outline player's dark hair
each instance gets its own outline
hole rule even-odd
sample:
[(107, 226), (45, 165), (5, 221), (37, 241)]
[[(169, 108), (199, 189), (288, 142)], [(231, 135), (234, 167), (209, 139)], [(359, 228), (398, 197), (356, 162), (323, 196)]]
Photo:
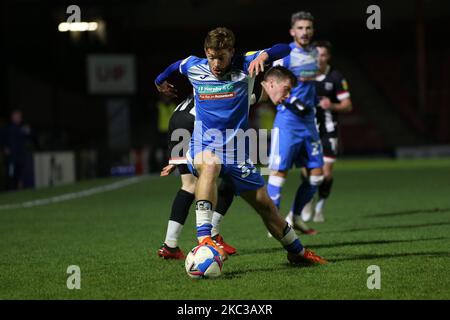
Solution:
[(220, 27), (210, 31), (207, 35), (204, 42), (204, 48), (207, 49), (219, 50), (224, 49), (233, 49), (235, 44), (235, 38), (234, 33), (230, 30), (224, 27)]
[(313, 42), (312, 46), (316, 48), (318, 47), (325, 48), (326, 48), (329, 54), (331, 55), (332, 51), (332, 45), (329, 41), (323, 40), (319, 40), (314, 42)]
[(311, 13), (303, 11), (302, 11), (292, 14), (291, 19), (291, 26), (293, 27), (297, 20), (307, 20), (313, 22), (314, 22), (314, 18)]
[(271, 67), (268, 71), (267, 70), (264, 76), (264, 81), (266, 81), (269, 77), (273, 77), (278, 79), (281, 80), (289, 79), (293, 87), (297, 86), (297, 79), (293, 73), (288, 69), (282, 66), (273, 66), (275, 67)]

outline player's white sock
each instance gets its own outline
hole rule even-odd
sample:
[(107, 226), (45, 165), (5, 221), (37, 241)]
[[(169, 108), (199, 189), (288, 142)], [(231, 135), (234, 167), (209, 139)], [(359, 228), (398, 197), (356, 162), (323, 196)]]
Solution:
[(305, 221), (309, 221), (311, 219), (312, 215), (312, 209), (313, 199), (311, 199), (311, 201), (306, 204), (303, 209), (301, 213), (302, 220)]
[(309, 230), (311, 230), (305, 222), (304, 223), (301, 217), (297, 215), (294, 215), (292, 211), (291, 210), (285, 219), (286, 222), (295, 229), (302, 231), (300, 232), (305, 232)]
[(303, 246), (297, 236), (295, 232), (291, 227), (287, 227), (285, 231), (285, 235), (280, 240), (280, 241), (283, 246), (288, 252), (297, 253), (301, 254), (302, 255), (304, 254), (305, 250)]
[(290, 226), (293, 226), (294, 224), (294, 216), (292, 211), (290, 211), (286, 217), (285, 220)]
[(325, 204), (326, 199), (324, 198), (319, 198), (319, 199), (316, 204), (315, 208), (315, 212), (322, 212), (323, 210), (323, 208)]
[(315, 222), (324, 222), (325, 220), (323, 213), (323, 208), (325, 204), (326, 199), (324, 198), (319, 198), (318, 202), (316, 203), (315, 210), (315, 214), (313, 220)]
[(267, 188), (267, 191), (270, 197), (274, 203), (277, 207), (278, 208), (280, 208), (281, 194), (282, 188), (285, 182), (285, 178), (277, 176), (269, 176)]
[(175, 221), (169, 220), (166, 235), (165, 241), (164, 241), (166, 245), (172, 248), (173, 248), (177, 247), (178, 239), (181, 233), (183, 226), (183, 225)]
[[(295, 222), (294, 216), (292, 211), (290, 211), (286, 217), (285, 220), (292, 228), (294, 225), (294, 220)], [(270, 239), (271, 238), (273, 237), (271, 233), (269, 232), (268, 231), (267, 235)]]
[(213, 214), (212, 207), (212, 203), (207, 200), (200, 200), (196, 202), (196, 215), (197, 237), (200, 243), (204, 238), (212, 236), (211, 235), (212, 224), (211, 223)]
[(220, 233), (219, 228), (221, 221), (224, 217), (224, 216), (219, 213), (215, 211), (213, 212), (212, 221), (212, 225), (211, 236), (213, 237)]

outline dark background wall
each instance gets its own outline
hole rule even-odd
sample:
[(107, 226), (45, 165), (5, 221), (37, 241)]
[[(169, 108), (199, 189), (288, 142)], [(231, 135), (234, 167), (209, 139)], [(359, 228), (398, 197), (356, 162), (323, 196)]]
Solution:
[[(342, 118), (344, 155), (389, 154), (398, 145), (433, 144), (450, 143), (450, 100), (447, 92), (450, 87), (450, 53), (448, 21), (450, 17), (450, 2), (443, 0), (393, 1), (310, 1), (306, 2), (279, 0), (240, 0), (218, 1), (211, 0), (153, 1), (70, 1), (4, 0), (2, 4), (2, 93), (0, 99), (0, 118), (5, 122), (11, 109), (22, 108), (26, 119), (38, 133), (41, 150), (72, 150), (95, 149), (100, 155), (99, 175), (106, 174), (115, 156), (107, 147), (107, 115), (105, 102), (110, 96), (89, 94), (87, 89), (86, 56), (91, 53), (131, 53), (136, 57), (137, 87), (135, 94), (122, 96), (130, 102), (131, 148), (151, 147), (156, 133), (156, 114), (155, 103), (158, 97), (152, 81), (170, 63), (192, 54), (201, 56), (204, 37), (209, 30), (219, 26), (227, 26), (236, 33), (238, 52), (269, 47), (275, 43), (292, 41), (288, 32), (291, 13), (302, 10), (309, 11), (315, 16), (316, 39), (328, 39), (335, 45), (334, 63), (349, 79), (355, 111)], [(67, 20), (66, 7), (76, 3), (81, 9), (82, 21), (104, 20), (106, 24), (106, 36), (103, 40), (91, 33), (81, 33), (76, 41), (69, 33), (57, 32), (58, 24)], [(367, 6), (377, 4), (381, 9), (382, 30), (367, 30)], [(184, 78), (179, 77), (172, 80), (181, 87), (180, 98), (190, 90)], [(425, 86), (425, 101), (420, 100), (420, 83)], [(420, 52), (419, 33), (423, 32), (423, 47)], [(423, 66), (419, 62), (419, 52), (423, 54)]]

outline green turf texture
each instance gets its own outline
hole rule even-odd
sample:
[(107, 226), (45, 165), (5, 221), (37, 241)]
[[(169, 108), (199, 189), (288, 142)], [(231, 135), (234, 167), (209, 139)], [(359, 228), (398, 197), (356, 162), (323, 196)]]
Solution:
[[(55, 204), (34, 207), (0, 211), (0, 299), (284, 299), (450, 299), (450, 159), (401, 161), (389, 160), (341, 161), (336, 163), (334, 189), (326, 207), (326, 222), (322, 224), (311, 223), (320, 233), (314, 236), (301, 236), (303, 244), (331, 261), (328, 265), (311, 267), (295, 267), (288, 264), (285, 252), (276, 240), (267, 238), (266, 231), (260, 218), (242, 199), (236, 198), (221, 227), (225, 240), (238, 248), (238, 254), (225, 261), (222, 277), (211, 280), (192, 280), (185, 274), (184, 261), (164, 261), (157, 257), (156, 252), (164, 238), (172, 200), (179, 186), (179, 178), (175, 176), (164, 178), (153, 176), (121, 189)], [(0, 194), (0, 205), (38, 199), (86, 189), (118, 180), (103, 179), (50, 189)], [(299, 180), (299, 171), (291, 171), (283, 192), (282, 215), (286, 214), (292, 202)], [(182, 234), (180, 245), (185, 251), (195, 246), (194, 210), (192, 210)], [(69, 276), (66, 272), (68, 265), (78, 265), (81, 270), (81, 290), (69, 290), (65, 284)], [(381, 290), (368, 290), (367, 285), (367, 268), (372, 264), (381, 268)]]

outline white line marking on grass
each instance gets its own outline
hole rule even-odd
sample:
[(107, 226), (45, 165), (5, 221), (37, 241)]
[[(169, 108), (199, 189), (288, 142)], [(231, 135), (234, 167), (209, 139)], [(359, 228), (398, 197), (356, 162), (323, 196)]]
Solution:
[(28, 201), (20, 203), (12, 204), (8, 204), (0, 205), (0, 210), (8, 210), (20, 208), (28, 208), (50, 204), (52, 204), (66, 201), (85, 197), (114, 190), (122, 188), (127, 186), (141, 181), (149, 176), (140, 176), (118, 181), (113, 183), (96, 187), (81, 191), (68, 193), (52, 197)]

